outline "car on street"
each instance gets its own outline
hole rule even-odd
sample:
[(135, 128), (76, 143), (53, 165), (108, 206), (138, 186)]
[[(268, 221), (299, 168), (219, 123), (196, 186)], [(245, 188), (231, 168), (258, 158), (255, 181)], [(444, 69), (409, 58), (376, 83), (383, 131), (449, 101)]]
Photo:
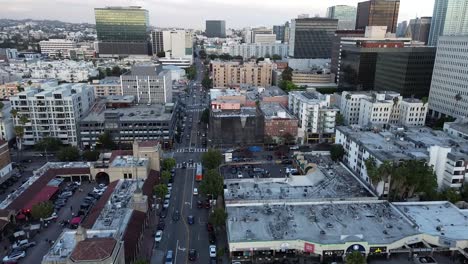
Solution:
[(163, 204), (163, 208), (166, 208), (166, 210), (169, 206), (169, 199), (165, 199)]
[(196, 188), (194, 188), (193, 193), (193, 195), (198, 195), (198, 189)]
[(243, 176), (242, 172), (239, 171), (237, 175), (238, 178), (243, 178)]
[(213, 230), (213, 225), (210, 223), (208, 223), (206, 224), (207, 230), (209, 233), (213, 232), (214, 228)]
[(210, 200), (206, 200), (204, 203), (204, 208), (206, 209), (210, 209), (211, 207), (211, 205)]
[(162, 240), (162, 236), (163, 232), (162, 230), (158, 230), (155, 235), (155, 242), (160, 242)]
[(22, 250), (13, 250), (12, 252), (3, 258), (3, 262), (10, 262), (21, 259), (22, 258), (26, 256), (26, 252)]
[(200, 209), (204, 207), (203, 202), (201, 201), (197, 201), (197, 208), (198, 208)]
[(174, 211), (174, 212), (172, 216), (172, 219), (177, 222), (180, 218), (180, 214), (178, 210)]
[(209, 248), (209, 255), (211, 258), (215, 258), (216, 256), (216, 246), (214, 245), (210, 245)]
[(166, 254), (165, 264), (173, 264), (173, 252), (172, 250), (168, 250)]
[(195, 219), (193, 215), (189, 215), (187, 218), (187, 221), (189, 225), (193, 225), (195, 221)]
[(198, 254), (196, 250), (194, 249), (190, 249), (189, 252), (188, 257), (190, 261), (195, 261), (197, 258)]

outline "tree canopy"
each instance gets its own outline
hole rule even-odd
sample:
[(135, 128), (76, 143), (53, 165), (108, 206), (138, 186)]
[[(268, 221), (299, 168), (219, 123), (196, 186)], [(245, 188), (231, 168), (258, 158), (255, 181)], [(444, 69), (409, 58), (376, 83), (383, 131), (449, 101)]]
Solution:
[(31, 209), (31, 214), (33, 218), (38, 220), (42, 218), (42, 219), (50, 217), (54, 211), (54, 207), (52, 203), (53, 202), (47, 201), (37, 204), (33, 205)]
[(223, 179), (220, 174), (216, 170), (212, 169), (205, 172), (203, 179), (199, 187), (200, 191), (205, 195), (212, 195), (213, 197), (217, 197), (217, 196), (222, 194), (223, 190)]
[(169, 171), (173, 169), (176, 165), (176, 160), (173, 158), (167, 158), (163, 160), (163, 169)]
[(65, 146), (67, 147), (63, 147), (59, 152), (57, 156), (59, 160), (63, 162), (70, 161), (78, 161), (80, 158), (80, 152), (78, 148), (73, 146)]
[(168, 183), (170, 180), (172, 175), (171, 174), (169, 171), (164, 170), (161, 174), (161, 178), (164, 183)]
[(293, 69), (289, 67), (284, 70), (283, 71), (281, 75), (281, 79), (284, 81), (292, 81), (292, 79)]
[(345, 120), (343, 115), (338, 113), (336, 116), (336, 121), (335, 119), (336, 126), (341, 126), (345, 125)]
[(345, 151), (342, 145), (340, 144), (333, 144), (330, 151), (331, 159), (334, 161), (338, 161), (342, 159), (345, 153)]
[(205, 75), (202, 81), (202, 86), (206, 89), (210, 89), (212, 86), (212, 80), (210, 79), (208, 71), (205, 74)]
[(62, 141), (56, 138), (50, 137), (45, 137), (37, 143), (35, 144), (35, 148), (40, 151), (55, 151), (59, 150), (62, 145)]
[(85, 161), (97, 161), (99, 158), (100, 152), (95, 150), (87, 150), (82, 153), (82, 156)]
[(191, 65), (190, 67), (185, 69), (187, 79), (192, 80), (194, 80), (195, 79), (197, 74), (197, 70), (195, 65)]
[(295, 90), (299, 89), (297, 88), (300, 88), (291, 81), (287, 80), (282, 80), (281, 82), (280, 80), (279, 86), (283, 91), (287, 92)]
[(161, 199), (164, 199), (165, 195), (169, 194), (168, 193), (168, 188), (166, 184), (161, 183), (161, 184), (156, 185), (153, 187), (153, 191), (156, 196)]
[(348, 264), (365, 264), (366, 262), (366, 260), (364, 256), (358, 251), (354, 251), (354, 252), (347, 254), (345, 258), (345, 263)]
[(273, 54), (271, 57), (272, 60), (275, 61), (280, 60), (283, 58), (281, 56), (277, 54)]
[(222, 227), (225, 225), (227, 217), (227, 214), (223, 208), (215, 208), (209, 217), (209, 222), (215, 226), (216, 227)]
[(210, 113), (208, 108), (206, 109), (202, 112), (201, 118), (200, 116), (200, 121), (206, 124), (210, 123), (209, 122), (209, 117)]
[(108, 131), (105, 131), (103, 134), (99, 135), (98, 140), (98, 144), (101, 149), (107, 149), (111, 150), (115, 148), (116, 145)]
[(211, 149), (210, 148), (207, 152), (203, 153), (202, 158), (202, 163), (205, 169), (209, 170), (214, 169), (218, 169), (218, 168), (221, 164), (223, 160), (223, 156), (219, 150)]

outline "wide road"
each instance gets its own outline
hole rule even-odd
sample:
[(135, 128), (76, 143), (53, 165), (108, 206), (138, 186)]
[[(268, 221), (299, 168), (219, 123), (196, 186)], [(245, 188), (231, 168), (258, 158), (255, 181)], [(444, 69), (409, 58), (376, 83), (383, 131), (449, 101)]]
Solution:
[[(168, 250), (174, 250), (174, 264), (191, 263), (201, 263), (205, 264), (209, 263), (209, 250), (208, 233), (206, 229), (206, 225), (208, 218), (208, 209), (201, 209), (197, 208), (197, 202), (199, 199), (203, 201), (206, 199), (200, 195), (193, 195), (194, 188), (198, 188), (199, 183), (195, 182), (195, 165), (201, 162), (202, 148), (202, 135), (206, 133), (206, 125), (202, 124), (198, 124), (203, 110), (208, 106), (205, 99), (205, 93), (201, 88), (200, 84), (204, 75), (202, 63), (198, 59), (195, 61), (197, 68), (197, 78), (188, 84), (189, 96), (185, 98), (186, 108), (186, 117), (185, 128), (181, 139), (181, 143), (176, 145), (173, 155), (178, 164), (175, 175), (169, 209), (167, 211), (167, 217), (164, 219), (165, 225), (162, 242), (154, 249), (152, 263), (161, 263)], [(198, 258), (195, 262), (188, 261), (188, 250), (195, 249), (198, 254)], [(195, 225), (189, 225), (187, 219), (190, 214), (195, 218)], [(176, 210), (180, 212), (180, 220), (174, 221), (172, 217)], [(180, 168), (183, 161), (188, 164), (187, 168)], [(194, 151), (183, 151), (190, 148)], [(191, 166), (189, 161), (194, 162)]]

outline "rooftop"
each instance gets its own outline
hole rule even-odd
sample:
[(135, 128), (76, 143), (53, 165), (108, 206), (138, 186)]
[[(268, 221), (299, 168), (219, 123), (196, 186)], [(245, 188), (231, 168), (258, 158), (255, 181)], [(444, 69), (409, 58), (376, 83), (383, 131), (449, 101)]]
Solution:
[(306, 204), (287, 204), (283, 203), (242, 206), (227, 206), (228, 221), (228, 242), (250, 242), (257, 241), (300, 240), (322, 244), (337, 244), (351, 242), (365, 241), (371, 244), (382, 244), (391, 243), (400, 239), (420, 233), (407, 218), (406, 218), (388, 202), (375, 200), (376, 201), (358, 201), (354, 202), (344, 201), (310, 202)]
[(133, 122), (138, 121), (164, 121), (171, 120), (173, 114), (171, 109), (168, 110), (166, 106), (161, 104), (141, 105), (136, 105), (129, 107), (125, 108), (111, 109), (103, 107), (98, 107), (99, 102), (97, 102), (93, 108), (81, 121), (84, 122), (103, 122), (110, 117), (117, 118), (122, 121), (129, 121)]
[(255, 107), (241, 107), (241, 109), (239, 110), (226, 110), (216, 109), (212, 109), (212, 112), (215, 117), (253, 117), (257, 116), (257, 112)]
[(106, 77), (106, 78), (93, 82), (94, 85), (120, 85), (120, 77)]
[(73, 251), (70, 257), (73, 261), (88, 261), (103, 260), (110, 257), (117, 243), (115, 239), (111, 237), (91, 237), (93, 238), (88, 238), (82, 241), (78, 242)]
[(149, 161), (148, 158), (137, 158), (133, 156), (116, 156), (112, 161), (110, 166), (113, 167), (146, 167)]
[(466, 240), (468, 236), (468, 215), (449, 202), (442, 201), (438, 202), (416, 202), (394, 203), (394, 205), (398, 208), (413, 221), (415, 222), (420, 232), (426, 233), (435, 236), (444, 237), (455, 240)]
[(279, 103), (261, 103), (260, 105), (260, 109), (261, 109), (265, 117), (265, 119), (276, 119), (280, 118), (287, 119), (295, 119), (295, 117), (289, 113), (289, 112), (284, 106)]

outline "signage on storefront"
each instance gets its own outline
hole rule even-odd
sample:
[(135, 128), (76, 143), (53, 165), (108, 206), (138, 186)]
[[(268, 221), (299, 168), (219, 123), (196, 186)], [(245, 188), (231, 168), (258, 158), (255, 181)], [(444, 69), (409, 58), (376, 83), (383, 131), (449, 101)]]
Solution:
[(324, 256), (342, 256), (344, 254), (344, 250), (324, 250), (323, 253)]
[(369, 253), (372, 254), (383, 254), (387, 252), (387, 247), (370, 247)]
[(313, 244), (308, 243), (304, 243), (304, 252), (309, 253), (314, 253), (315, 251), (315, 245)]

